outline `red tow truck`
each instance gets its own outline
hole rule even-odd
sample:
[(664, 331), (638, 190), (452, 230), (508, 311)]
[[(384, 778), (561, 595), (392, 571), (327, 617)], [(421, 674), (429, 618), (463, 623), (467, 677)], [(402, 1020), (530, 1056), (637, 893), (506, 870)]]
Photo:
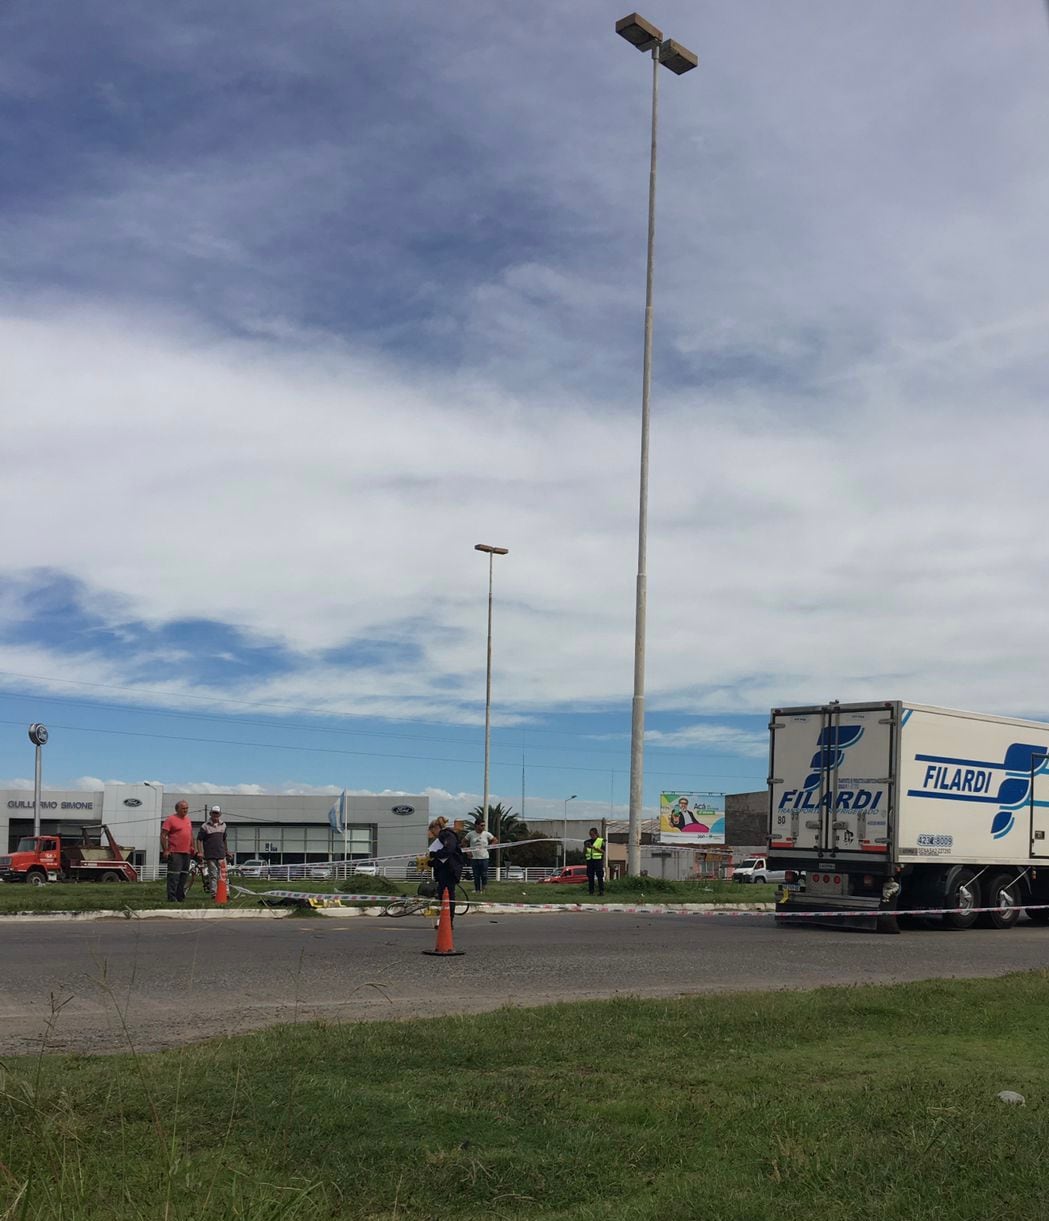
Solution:
[(134, 849), (119, 846), (106, 825), (96, 824), (82, 827), (79, 842), (53, 835), (23, 837), (14, 852), (0, 857), (0, 877), (4, 881), (42, 885), (48, 882), (67, 881), (133, 882), (138, 880), (138, 874), (129, 859)]

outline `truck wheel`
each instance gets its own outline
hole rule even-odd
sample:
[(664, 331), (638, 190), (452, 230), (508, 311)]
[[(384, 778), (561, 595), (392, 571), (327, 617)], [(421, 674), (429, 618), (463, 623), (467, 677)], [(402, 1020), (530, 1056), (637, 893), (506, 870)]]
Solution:
[(46, 874), (39, 870), (32, 870), (27, 873), (26, 879), (26, 883), (30, 885), (40, 886), (46, 884)]
[(965, 867), (958, 867), (948, 874), (944, 895), (944, 907), (962, 910), (947, 912), (942, 916), (945, 927), (956, 929), (967, 929), (973, 926), (978, 918), (978, 913), (972, 910), (980, 906), (980, 886), (974, 871)]
[(120, 875), (113, 871), (105, 871), (99, 878), (100, 883), (115, 883), (121, 880)]
[(986, 894), (986, 905), (995, 910), (981, 914), (978, 922), (985, 927), (1001, 929), (1013, 927), (1019, 919), (1021, 910), (1018, 900), (1018, 889), (1013, 875), (1001, 873), (993, 876), (988, 884)]
[(763, 875), (759, 875), (752, 878), (752, 882), (755, 884), (766, 884), (766, 879)]

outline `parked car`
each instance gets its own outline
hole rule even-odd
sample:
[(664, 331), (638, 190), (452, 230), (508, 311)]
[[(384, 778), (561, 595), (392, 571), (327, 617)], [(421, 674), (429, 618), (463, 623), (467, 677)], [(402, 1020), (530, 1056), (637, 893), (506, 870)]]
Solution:
[(331, 866), (319, 865), (309, 867), (307, 876), (312, 879), (330, 879), (333, 875), (333, 870)]
[(527, 880), (527, 876), (525, 868), (520, 866), (505, 866), (502, 871), (502, 879), (508, 881), (518, 881), (523, 882)]
[(549, 884), (585, 884), (587, 880), (586, 865), (581, 865), (564, 866), (548, 877), (541, 879), (541, 882)]
[(270, 863), (257, 857), (235, 864), (233, 872), (246, 877), (265, 877)]
[(763, 883), (782, 882), (786, 881), (785, 870), (769, 869), (767, 860), (763, 855), (744, 859), (733, 871), (733, 881), (743, 883)]
[(379, 866), (375, 863), (363, 863), (352, 866), (354, 875), (371, 876), (375, 877), (379, 876)]

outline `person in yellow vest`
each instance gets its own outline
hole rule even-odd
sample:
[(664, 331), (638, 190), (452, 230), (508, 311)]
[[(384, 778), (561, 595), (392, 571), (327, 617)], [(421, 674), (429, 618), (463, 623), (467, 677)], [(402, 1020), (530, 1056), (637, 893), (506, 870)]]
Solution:
[(589, 894), (594, 895), (596, 882), (598, 895), (604, 895), (605, 867), (604, 861), (605, 847), (605, 840), (599, 833), (597, 828), (591, 827), (589, 833), (589, 838), (584, 841), (584, 850)]

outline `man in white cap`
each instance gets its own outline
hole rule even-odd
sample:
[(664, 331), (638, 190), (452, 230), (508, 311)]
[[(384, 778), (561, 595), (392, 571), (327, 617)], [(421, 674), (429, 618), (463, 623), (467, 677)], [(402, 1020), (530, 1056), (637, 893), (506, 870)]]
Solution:
[(210, 894), (215, 897), (220, 873), (220, 865), (223, 860), (229, 860), (226, 823), (222, 820), (221, 806), (213, 805), (210, 809), (208, 820), (201, 825), (197, 835), (207, 872), (207, 881)]

